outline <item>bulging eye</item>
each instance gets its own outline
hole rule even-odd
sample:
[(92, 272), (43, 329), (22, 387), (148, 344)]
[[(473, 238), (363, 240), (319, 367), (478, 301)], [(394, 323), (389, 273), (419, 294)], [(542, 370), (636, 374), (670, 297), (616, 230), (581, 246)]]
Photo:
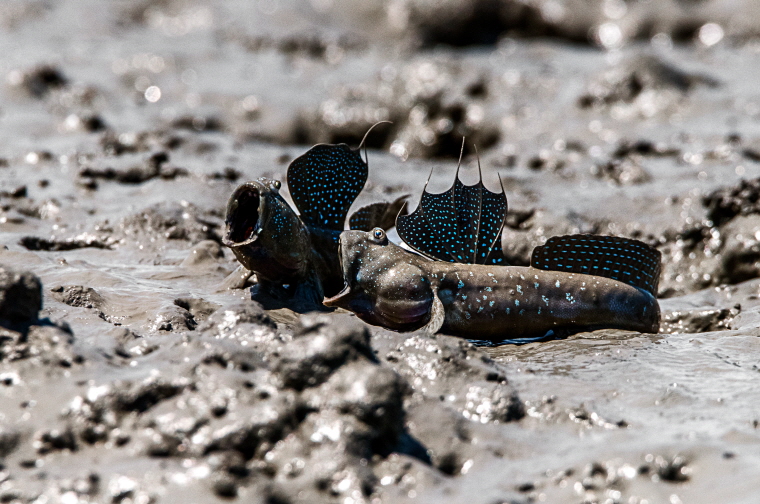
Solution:
[(375, 240), (379, 242), (384, 240), (385, 238), (385, 232), (380, 228), (374, 228), (373, 232), (372, 230), (372, 235)]
[(276, 180), (272, 181), (271, 185), (275, 190), (279, 190), (281, 187), (281, 183), (279, 180)]

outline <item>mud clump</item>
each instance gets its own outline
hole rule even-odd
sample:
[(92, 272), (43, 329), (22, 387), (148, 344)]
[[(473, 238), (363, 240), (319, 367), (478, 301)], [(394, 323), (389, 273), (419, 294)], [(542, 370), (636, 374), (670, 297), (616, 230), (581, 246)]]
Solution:
[[(9, 437), (7, 452), (30, 463), (63, 453), (72, 458), (99, 448), (136, 458), (190, 460), (204, 471), (207, 488), (216, 496), (227, 498), (254, 492), (273, 502), (344, 502), (346, 498), (369, 501), (389, 478), (400, 481), (414, 467), (419, 479), (412, 487), (459, 474), (477, 452), (467, 425), (507, 422), (522, 418), (522, 405), (498, 365), (470, 345), (453, 338), (416, 336), (400, 346), (397, 334), (369, 328), (352, 317), (321, 314), (306, 314), (292, 331), (280, 329), (256, 303), (242, 302), (216, 309), (192, 332), (166, 342), (152, 352), (124, 354), (133, 363), (116, 359), (110, 365), (131, 367), (127, 377), (111, 380), (99, 378), (55, 400), (59, 410), (29, 437)], [(78, 286), (55, 288), (57, 296), (83, 306), (97, 296)], [(176, 304), (199, 313), (210, 308), (190, 298), (181, 298)], [(133, 496), (147, 491), (135, 480), (128, 486)], [(110, 486), (92, 486), (92, 496), (103, 496)], [(122, 343), (130, 344), (135, 337), (124, 334)], [(451, 397), (443, 404), (439, 397), (446, 391)], [(160, 363), (162, 372), (151, 371)]]
[[(72, 333), (65, 324), (59, 326), (37, 318), (42, 306), (42, 283), (37, 276), (29, 272), (21, 272), (0, 266), (0, 362), (7, 363), (22, 361), (36, 365), (67, 368), (83, 362), (84, 358), (71, 347), (74, 341)], [(11, 386), (15, 383), (15, 379), (9, 378)]]
[(119, 163), (127, 166), (118, 168), (111, 167), (101, 168), (89, 167), (81, 170), (79, 176), (90, 181), (84, 183), (93, 188), (93, 181), (98, 179), (111, 180), (126, 184), (139, 184), (158, 177), (165, 179), (172, 179), (178, 176), (184, 176), (188, 174), (186, 170), (168, 165), (169, 157), (167, 152), (161, 151), (150, 155), (144, 162), (136, 164), (129, 156), (123, 156), (119, 159)]
[[(505, 36), (519, 38), (552, 37), (575, 43), (590, 44), (612, 48), (634, 39), (647, 39), (658, 33), (666, 34), (675, 41), (691, 41), (701, 39), (700, 28), (710, 20), (726, 27), (726, 35), (740, 38), (754, 35), (759, 27), (753, 22), (737, 23), (732, 9), (725, 9), (725, 15), (711, 2), (685, 7), (674, 1), (663, 1), (654, 6), (628, 5), (612, 10), (601, 0), (579, 2), (571, 0), (554, 1), (542, 0), (530, 2), (515, 0), (490, 1), (486, 0), (467, 1), (451, 0), (436, 2), (425, 0), (395, 0), (387, 4), (388, 23), (397, 28), (403, 28), (416, 44), (427, 47), (443, 44), (453, 46), (494, 45)], [(619, 25), (612, 37), (607, 25), (612, 14)], [(748, 4), (742, 16), (750, 18), (756, 13)]]
[[(41, 366), (50, 368), (50, 372), (62, 368), (70, 368), (74, 365), (83, 363), (86, 358), (73, 348), (74, 338), (68, 327), (52, 325), (32, 325), (17, 331), (0, 327), (0, 361), (7, 364), (21, 361), (26, 366)], [(9, 384), (15, 384), (15, 380), (11, 379)]]
[(38, 277), (27, 271), (22, 272), (0, 265), (0, 326), (30, 323), (37, 320), (38, 314), (42, 307), (42, 284)]
[(223, 226), (222, 212), (218, 209), (204, 210), (191, 203), (174, 203), (159, 203), (132, 215), (125, 217), (115, 224), (103, 222), (95, 226), (93, 233), (100, 241), (108, 243), (112, 246), (139, 243), (163, 243), (169, 240), (187, 241), (195, 244), (209, 240), (220, 245)]
[(105, 303), (105, 299), (95, 289), (88, 287), (76, 285), (77, 286), (59, 286), (51, 289), (54, 298), (70, 306), (101, 309)]
[(691, 310), (678, 310), (663, 313), (660, 331), (662, 333), (695, 333), (715, 331), (728, 330), (732, 328), (732, 321), (740, 312), (740, 306), (738, 305), (733, 308), (710, 308)]
[(716, 226), (721, 226), (739, 215), (743, 215), (760, 214), (760, 178), (748, 180), (741, 180), (739, 184), (735, 186), (722, 188), (714, 191), (707, 195), (702, 200), (703, 205), (707, 208), (707, 218)]
[(713, 87), (718, 85), (717, 80), (704, 75), (686, 72), (656, 56), (646, 55), (628, 59), (599, 75), (589, 83), (587, 93), (579, 97), (578, 104), (581, 108), (598, 108), (617, 107), (617, 116), (632, 116), (649, 117), (674, 107), (698, 85)]
[(69, 80), (60, 69), (52, 65), (42, 65), (27, 71), (16, 71), (11, 74), (9, 80), (23, 89), (31, 96), (38, 99), (44, 98), (51, 90), (63, 88), (68, 85)]
[(26, 236), (19, 239), (19, 244), (28, 250), (33, 251), (63, 251), (74, 250), (84, 248), (90, 248), (107, 249), (111, 248), (111, 244), (107, 243), (92, 236), (75, 237), (56, 239), (49, 239), (33, 236)]
[(760, 276), (760, 236), (756, 233), (760, 225), (760, 179), (742, 180), (736, 185), (717, 189), (702, 198), (701, 202), (706, 211), (706, 220), (671, 236), (663, 236), (661, 249), (666, 257), (662, 286), (662, 294), (669, 296), (682, 292), (723, 284), (736, 284)]
[(349, 325), (345, 327), (337, 327), (330, 324), (328, 319), (315, 317), (304, 318), (299, 332), (295, 336), (300, 344), (287, 346), (280, 353), (278, 363), (275, 368), (286, 386), (299, 390), (321, 384), (340, 366), (349, 360), (354, 361), (360, 357), (371, 360), (375, 360), (369, 344), (369, 333), (367, 329), (358, 325)]
[(612, 160), (603, 164), (596, 165), (592, 168), (591, 173), (595, 177), (613, 182), (616, 185), (637, 185), (646, 183), (652, 180), (651, 174), (642, 166), (638, 162), (628, 159), (623, 160)]

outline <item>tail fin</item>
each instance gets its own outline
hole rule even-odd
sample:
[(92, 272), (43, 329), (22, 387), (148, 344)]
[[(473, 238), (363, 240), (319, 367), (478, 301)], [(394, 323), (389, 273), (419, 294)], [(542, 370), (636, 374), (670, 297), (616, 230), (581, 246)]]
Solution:
[(546, 244), (535, 248), (531, 258), (531, 266), (540, 269), (596, 275), (620, 281), (646, 290), (656, 297), (658, 287), (661, 265), (661, 252), (638, 240), (609, 236), (579, 235), (552, 236)]

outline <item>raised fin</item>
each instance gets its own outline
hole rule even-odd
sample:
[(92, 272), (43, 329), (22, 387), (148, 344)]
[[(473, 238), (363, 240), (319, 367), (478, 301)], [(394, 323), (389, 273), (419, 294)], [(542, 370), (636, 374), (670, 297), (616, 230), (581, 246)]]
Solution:
[(312, 227), (343, 231), (349, 208), (365, 185), (368, 175), (368, 167), (358, 150), (353, 150), (345, 144), (332, 145), (318, 144), (292, 162), (287, 171), (287, 180), (291, 196), (303, 222)]
[(472, 264), (505, 264), (501, 248), (500, 238), (507, 210), (507, 199), (503, 190), (499, 193), (495, 193), (485, 188), (481, 177), (476, 184), (469, 186), (462, 183), (457, 171), (457, 176), (451, 188), (442, 194), (432, 194), (424, 190), (418, 207), (412, 214), (398, 217), (396, 225), (399, 236), (413, 249), (431, 258), (452, 262)]
[(433, 290), (433, 298), (430, 313), (430, 318), (426, 325), (421, 328), (422, 331), (431, 335), (437, 333), (441, 328), (445, 320), (445, 310), (442, 302), (438, 296), (436, 290)]
[(531, 266), (539, 269), (596, 275), (620, 281), (646, 290), (656, 297), (658, 287), (661, 265), (661, 252), (638, 240), (609, 236), (584, 235), (580, 234), (553, 237), (549, 239), (545, 245), (534, 248), (531, 259)]
[(400, 211), (404, 208), (408, 195), (404, 195), (391, 202), (377, 202), (363, 207), (353, 213), (349, 220), (349, 227), (353, 230), (358, 230), (369, 231), (378, 226), (386, 231), (395, 225), (395, 220)]

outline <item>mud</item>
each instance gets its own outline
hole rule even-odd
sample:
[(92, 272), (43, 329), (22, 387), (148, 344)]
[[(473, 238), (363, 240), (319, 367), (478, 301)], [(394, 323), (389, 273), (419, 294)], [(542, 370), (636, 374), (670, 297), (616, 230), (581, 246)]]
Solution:
[[(756, 88), (758, 16), (754, 2), (487, 2), (397, 0), (367, 4), (342, 0), (217, 3), (189, 0), (132, 3), (61, 0), (53, 2), (8, 2), (0, 8), (0, 225), (0, 502), (341, 502), (471, 502), (476, 503), (583, 502), (670, 503), (754, 502), (759, 488), (760, 234), (760, 134)], [(238, 183), (263, 176), (284, 181), (286, 165), (315, 142), (359, 142), (370, 125), (383, 120), (367, 138), (370, 180), (353, 208), (410, 195), (410, 212), (430, 173), (430, 191), (449, 188), (465, 134), (464, 182), (477, 180), (476, 146), (486, 186), (497, 191), (501, 177), (510, 205), (502, 246), (512, 264), (527, 264), (532, 248), (556, 234), (587, 232), (636, 237), (663, 251), (660, 335), (603, 330), (553, 341), (485, 348), (446, 335), (400, 334), (364, 325), (346, 312), (300, 314), (286, 308), (264, 309), (249, 299), (252, 280), (233, 274), (237, 261), (221, 244), (226, 200)]]

